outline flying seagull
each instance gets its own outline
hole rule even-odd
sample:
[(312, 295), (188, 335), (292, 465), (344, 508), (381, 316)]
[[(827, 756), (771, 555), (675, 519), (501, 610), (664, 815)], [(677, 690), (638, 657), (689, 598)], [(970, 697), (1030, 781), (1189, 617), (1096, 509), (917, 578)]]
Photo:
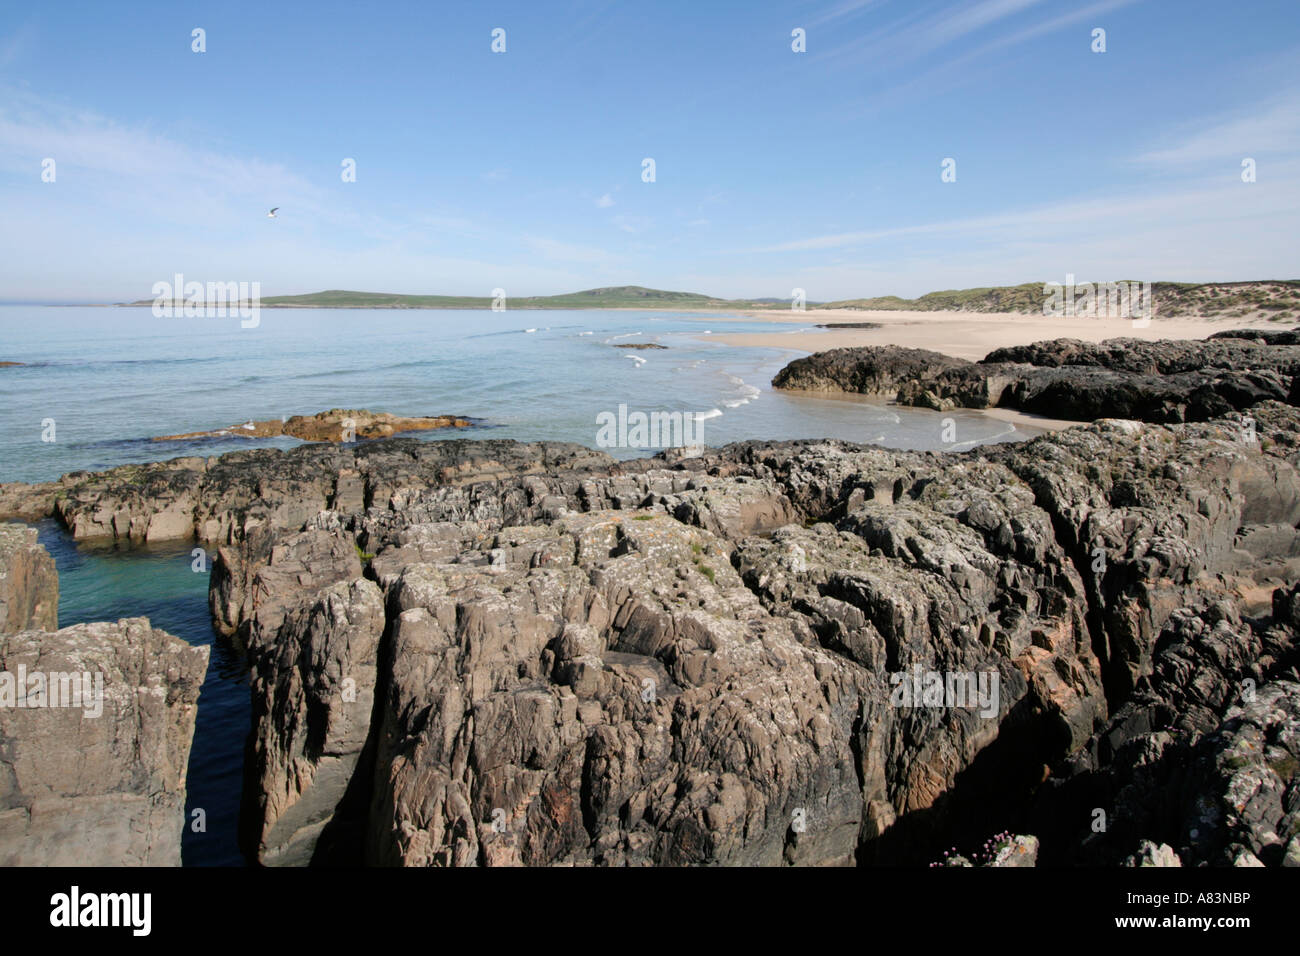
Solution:
[(270, 218), (276, 218), (276, 212), (281, 207), (274, 207), (268, 212), (267, 217)]

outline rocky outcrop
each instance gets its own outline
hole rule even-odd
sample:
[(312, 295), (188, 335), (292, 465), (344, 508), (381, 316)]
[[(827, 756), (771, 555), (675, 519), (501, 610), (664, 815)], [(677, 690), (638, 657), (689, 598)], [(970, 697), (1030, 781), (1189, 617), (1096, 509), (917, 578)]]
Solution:
[(31, 629), (57, 630), (59, 586), (54, 560), (38, 542), (36, 529), (16, 524), (0, 524), (0, 635)]
[(259, 859), (267, 865), (304, 865), (310, 862), (329, 862), (331, 842), (356, 840), (344, 831), (348, 814), (346, 798), (370, 730), (375, 694), (379, 646), (386, 622), (380, 589), (370, 581), (358, 579), (325, 587), (287, 613), (276, 630), (253, 630), (258, 639), (249, 647), (253, 670), (254, 732), (249, 772), (255, 785), (256, 807), (245, 807), (246, 826), (252, 826)]
[(352, 410), (334, 409), (311, 416), (293, 416), (287, 418), (245, 422), (221, 429), (157, 437), (153, 441), (166, 441), (218, 437), (235, 437), (258, 438), (288, 436), (311, 442), (348, 442), (391, 437), (396, 434), (453, 427), (462, 428), (472, 426), (472, 420), (458, 416), (426, 416), (412, 417), (396, 416), (386, 412), (374, 413), (367, 410)]
[(1097, 344), (1065, 339), (994, 351), (977, 364), (892, 346), (832, 350), (793, 361), (772, 380), (775, 387), (853, 392), (883, 396), (903, 404), (935, 409), (1004, 407), (1064, 419), (1090, 421), (1100, 418), (1123, 418), (1158, 423), (1206, 421), (1271, 400), (1290, 401), (1296, 372), (1300, 369), (1300, 348), (1287, 336), (1236, 332), (1208, 341), (1155, 341), (1116, 339)]
[(572, 467), (613, 465), (613, 459), (602, 453), (568, 443), (493, 441), (478, 442), (397, 439), (354, 446), (305, 445), (291, 450), (259, 449), (212, 458), (186, 457), (158, 463), (124, 466), (99, 473), (73, 472), (54, 482), (35, 484), (0, 484), (0, 518), (31, 520), (56, 515), (78, 540), (103, 538), (135, 542), (196, 539), (219, 545), (238, 543), (268, 531), (301, 530), (307, 520), (324, 509), (360, 510), (372, 504), (387, 508), (396, 498), (413, 490), (521, 474), (539, 474)]
[[(1236, 420), (1170, 427), (1107, 421), (1025, 443), (951, 456), (886, 451), (837, 442), (744, 443), (683, 460), (653, 459), (410, 490), (381, 507), (324, 512), (301, 531), (282, 534), (253, 591), (231, 584), (259, 661), (258, 779), (269, 800), (253, 823), (264, 861), (344, 860), (411, 865), (923, 862), (956, 837), (992, 832), (998, 816), (1068, 820), (1080, 793), (1108, 782), (1138, 789), (1104, 806), (1156, 805), (1127, 755), (1160, 733), (1188, 749), (1222, 724), (1243, 674), (1265, 687), (1290, 658), (1289, 599), (1271, 597), (1294, 585), (1300, 481), (1282, 438), (1300, 429), (1300, 412), (1278, 403), (1261, 405), (1255, 442)], [(998, 677), (988, 708), (900, 702), (900, 686), (935, 674)], [(1086, 851), (1091, 862), (1143, 859), (1143, 838), (1186, 859), (1202, 859), (1155, 824), (1115, 829), (1113, 851)], [(1062, 857), (1062, 827), (1045, 823), (1018, 847), (1003, 865)], [(1215, 786), (1207, 775), (1186, 792), (1202, 797)], [(356, 698), (345, 705), (338, 689), (350, 677)]]
[(929, 380), (953, 369), (960, 369), (972, 363), (935, 352), (889, 345), (863, 348), (846, 348), (824, 351), (792, 361), (771, 380), (774, 387), (812, 391), (842, 391), (873, 395), (893, 396), (902, 384), (914, 380)]
[(200, 686), (207, 668), (208, 647), (192, 647), (139, 618), (109, 623), (82, 624), (56, 631), (27, 630), (0, 638), (0, 866), (49, 865), (64, 866), (179, 865), (185, 802), (186, 771)]
[[(619, 462), (574, 445), (400, 441), (231, 455), (65, 479), (52, 506), (72, 526), (147, 529), (158, 514), (186, 514), (193, 534), (218, 544), (210, 595), (215, 622), (246, 644), (253, 668), (254, 722), (244, 834), (247, 848), (266, 864), (547, 865), (926, 863), (950, 846), (977, 863), (1281, 864), (1297, 856), (1295, 717), (1300, 620), (1300, 409), (1267, 399), (1209, 421), (1164, 424), (1108, 419), (1022, 443), (953, 454), (900, 452), (836, 441), (746, 442), (698, 454)], [(1174, 348), (1142, 355), (1050, 343), (1004, 367), (1122, 376), (1289, 375), (1281, 352), (1271, 367), (1237, 369), (1238, 350), (1284, 348), (1226, 340), (1199, 365)], [(887, 363), (875, 360), (853, 379), (868, 389), (893, 380)], [(966, 375), (989, 391), (981, 363), (950, 363), (936, 375)], [(31, 500), (10, 487), (0, 501)]]

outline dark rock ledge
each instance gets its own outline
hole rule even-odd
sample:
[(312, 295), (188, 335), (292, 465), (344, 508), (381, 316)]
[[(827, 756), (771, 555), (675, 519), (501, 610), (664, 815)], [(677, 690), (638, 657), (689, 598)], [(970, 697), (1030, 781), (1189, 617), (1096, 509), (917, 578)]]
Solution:
[(1089, 421), (1104, 417), (1163, 423), (1204, 421), (1269, 400), (1293, 401), (1292, 381), (1300, 367), (1300, 347), (1295, 333), (1245, 330), (1220, 333), (1206, 341), (1117, 339), (1093, 344), (1065, 338), (995, 351), (976, 363), (925, 351), (890, 346), (835, 349), (794, 360), (774, 378), (774, 387), (789, 389), (850, 392), (880, 396), (902, 404), (936, 409), (1005, 407), (1061, 419)]

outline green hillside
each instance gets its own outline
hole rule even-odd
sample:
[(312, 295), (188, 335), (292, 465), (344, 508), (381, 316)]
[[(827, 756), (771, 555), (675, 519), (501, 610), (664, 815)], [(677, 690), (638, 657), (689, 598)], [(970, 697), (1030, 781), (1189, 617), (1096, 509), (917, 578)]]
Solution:
[[(637, 286), (622, 286), (591, 289), (573, 293), (549, 296), (508, 297), (505, 304), (512, 309), (660, 308), (680, 310), (754, 307), (747, 301), (719, 299), (701, 294), (658, 290)], [(324, 292), (293, 296), (269, 296), (260, 300), (265, 307), (458, 309), (491, 308), (492, 297), (470, 297), (427, 295), (407, 295), (331, 290)]]

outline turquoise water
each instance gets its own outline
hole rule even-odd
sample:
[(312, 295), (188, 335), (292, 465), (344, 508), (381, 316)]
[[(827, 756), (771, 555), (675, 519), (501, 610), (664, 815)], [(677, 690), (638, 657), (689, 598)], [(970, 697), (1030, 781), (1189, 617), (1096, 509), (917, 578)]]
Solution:
[[(854, 400), (794, 396), (772, 391), (769, 379), (797, 353), (791, 350), (729, 347), (710, 338), (719, 333), (799, 331), (809, 323), (728, 322), (666, 313), (528, 311), (264, 310), (255, 329), (241, 329), (239, 319), (158, 319), (148, 309), (0, 306), (0, 360), (27, 364), (0, 370), (0, 482), (49, 480), (67, 472), (259, 446), (292, 447), (295, 439), (153, 442), (150, 438), (339, 407), (412, 415), (453, 414), (476, 420), (475, 427), (419, 434), (425, 441), (451, 437), (565, 440), (597, 447), (597, 416), (626, 404), (628, 412), (680, 411), (702, 415), (702, 442), (715, 446), (742, 439), (834, 437), (912, 449), (940, 448), (944, 418), (955, 419), (960, 446), (1028, 437), (1011, 426), (974, 413), (890, 408)], [(41, 540), (56, 558), (61, 579), (60, 624), (147, 615), (155, 626), (213, 651), (201, 694), (188, 776), (188, 806), (206, 811), (207, 832), (184, 831), (185, 865), (239, 865), (235, 836), (250, 705), (245, 661), (211, 630), (206, 604), (207, 575), (191, 571), (190, 546), (104, 549), (77, 545), (51, 520), (41, 525)], [(616, 343), (661, 343), (667, 350), (623, 350)], [(607, 448), (616, 457), (638, 457), (656, 449)]]
[[(81, 546), (52, 518), (39, 524), (40, 541), (53, 556), (60, 576), (59, 626), (144, 615), (154, 626), (194, 644), (210, 646), (209, 668), (201, 690), (187, 778), (187, 824), (181, 839), (184, 865), (238, 865), (243, 862), (236, 843), (244, 740), (249, 730), (251, 707), (246, 663), (227, 640), (214, 633), (206, 605), (208, 574), (193, 571), (189, 544), (122, 549)], [(194, 809), (204, 810), (206, 829), (199, 833), (192, 825)]]

